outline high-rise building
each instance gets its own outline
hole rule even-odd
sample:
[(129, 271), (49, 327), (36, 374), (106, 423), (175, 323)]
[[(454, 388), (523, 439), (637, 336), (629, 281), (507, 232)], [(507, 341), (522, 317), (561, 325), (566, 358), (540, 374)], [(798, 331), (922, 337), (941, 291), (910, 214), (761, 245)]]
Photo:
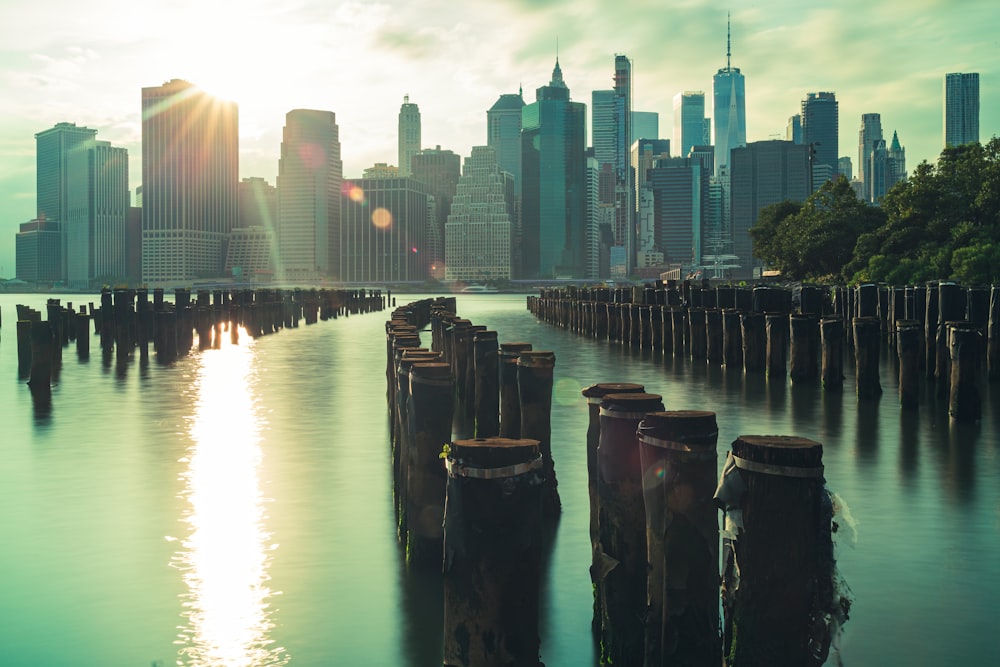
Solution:
[[(128, 220), (130, 209), (128, 154), (124, 147), (116, 147), (105, 141), (95, 141), (89, 151), (89, 178), (90, 184), (88, 216), (89, 225), (87, 231), (89, 256), (77, 262), (79, 272), (75, 280), (72, 272), (69, 277), (70, 284), (89, 284), (93, 281), (99, 281), (105, 284), (119, 284), (128, 280)], [(75, 258), (81, 253), (71, 234), (69, 253)]]
[(638, 193), (646, 182), (648, 170), (652, 168), (656, 160), (670, 158), (670, 140), (638, 138), (633, 144), (631, 152), (631, 164), (635, 175), (636, 189), (636, 199), (638, 202)]
[(502, 94), (487, 112), (487, 145), (495, 150), (497, 162), (500, 169), (513, 175), (517, 195), (520, 196), (521, 162), (521, 122), (522, 110), (525, 105), (521, 90), (516, 94)]
[(854, 180), (853, 169), (853, 163), (850, 157), (846, 156), (841, 156), (838, 160), (838, 175), (844, 176), (846, 180), (850, 181)]
[(513, 176), (507, 172), (501, 171), (497, 163), (495, 150), (488, 146), (475, 146), (466, 160), (462, 175), (459, 180), (445, 228), (445, 280), (486, 282), (511, 279), (512, 219), (515, 196)]
[(621, 121), (621, 115), (623, 111), (622, 100), (618, 97), (613, 89), (607, 90), (596, 90), (592, 92), (591, 107), (591, 129), (593, 153), (599, 164), (610, 164), (614, 170), (617, 160), (617, 144), (616, 137)]
[(418, 153), (421, 148), (421, 121), (420, 112), (417, 104), (409, 102), (409, 96), (405, 95), (400, 110), (398, 120), (398, 147), (399, 175), (404, 178), (412, 173), (411, 160), (412, 156)]
[(692, 146), (711, 143), (705, 139), (705, 96), (703, 91), (687, 91), (676, 94), (673, 101), (674, 119), (674, 133), (672, 145), (679, 155), (686, 155)]
[(400, 171), (399, 167), (383, 162), (376, 162), (371, 166), (364, 169), (362, 173), (362, 178), (373, 179), (377, 179), (400, 178)]
[(713, 93), (714, 97), (713, 118), (715, 127), (714, 140), (716, 156), (715, 162), (717, 171), (729, 164), (731, 149), (746, 145), (745, 79), (739, 68), (731, 67), (731, 35), (730, 22), (727, 17), (727, 59), (726, 66), (718, 70), (713, 79)]
[(224, 246), (237, 219), (238, 147), (238, 110), (236, 104), (213, 97), (187, 81), (174, 79), (161, 86), (142, 88), (143, 280), (149, 284), (187, 283), (199, 277), (218, 276), (223, 273), (225, 254)]
[(653, 198), (655, 239), (656, 249), (663, 253), (665, 261), (669, 264), (679, 264), (685, 267), (698, 266), (702, 261), (702, 247), (706, 208), (708, 201), (709, 170), (701, 158), (692, 157), (660, 159), (647, 175), (647, 183), (651, 186)]
[[(872, 193), (873, 189), (873, 180), (871, 176), (869, 167), (875, 142), (883, 140), (882, 128), (880, 114), (876, 113), (866, 113), (862, 115), (858, 146), (858, 179), (862, 181), (865, 197), (869, 201), (874, 201)], [(883, 184), (880, 184), (877, 189), (881, 190)]]
[(640, 139), (659, 139), (659, 114), (656, 112), (632, 111), (631, 116), (631, 133), (633, 141)]
[(343, 280), (342, 255), (343, 231), (341, 223), (341, 190), (343, 175), (338, 128), (334, 111), (295, 109), (286, 114), (277, 181), (278, 199), (278, 220), (277, 229), (278, 265), (275, 269), (281, 278), (296, 280), (313, 280), (323, 277)]
[(839, 154), (839, 120), (838, 103), (833, 92), (808, 93), (802, 101), (801, 108), (803, 144), (809, 146), (812, 157), (812, 186), (814, 190), (819, 188), (824, 182), (835, 177), (837, 173)]
[(278, 263), (276, 234), (278, 217), (278, 189), (260, 177), (243, 178), (238, 185), (238, 223), (231, 233), (224, 270), (226, 274), (253, 280), (267, 280), (272, 278)]
[(50, 221), (43, 217), (20, 224), (15, 241), (15, 278), (28, 282), (55, 283), (62, 280), (62, 235), (59, 222)]
[(411, 162), (412, 168), (412, 177), (424, 184), (434, 201), (434, 214), (429, 219), (429, 225), (427, 233), (427, 256), (424, 258), (430, 262), (432, 275), (438, 279), (445, 275), (442, 264), (445, 258), (445, 228), (461, 174), (461, 158), (451, 150), (442, 150), (439, 145), (433, 149), (425, 149), (414, 155)]
[(237, 226), (241, 228), (256, 227), (262, 227), (273, 231), (276, 227), (277, 219), (278, 194), (277, 188), (260, 177), (249, 177), (241, 180), (237, 187), (238, 197), (238, 221)]
[(803, 143), (802, 137), (801, 114), (795, 114), (790, 116), (786, 127), (786, 135), (785, 139), (794, 143), (799, 144)]
[(979, 118), (980, 112), (979, 73), (949, 73), (945, 75), (944, 92), (944, 146), (955, 146), (979, 141)]
[(522, 111), (522, 269), (526, 277), (584, 277), (584, 247), (586, 216), (586, 104), (572, 102), (557, 59), (549, 85), (537, 89), (535, 102), (525, 106)]
[(342, 241), (340, 251), (341, 272), (340, 279), (346, 282), (385, 282), (426, 281), (430, 276), (430, 264), (427, 258), (427, 233), (429, 212), (433, 210), (429, 205), (429, 196), (425, 185), (413, 178), (363, 179), (344, 180), (343, 189), (347, 195), (341, 199)]
[(888, 158), (889, 162), (887, 190), (897, 183), (906, 180), (907, 174), (905, 162), (905, 147), (902, 147), (899, 141), (897, 132), (895, 130), (888, 151)]
[(880, 203), (887, 190), (889, 167), (888, 149), (883, 138), (877, 138), (872, 143), (872, 150), (869, 156), (866, 174), (866, 196), (871, 203)]

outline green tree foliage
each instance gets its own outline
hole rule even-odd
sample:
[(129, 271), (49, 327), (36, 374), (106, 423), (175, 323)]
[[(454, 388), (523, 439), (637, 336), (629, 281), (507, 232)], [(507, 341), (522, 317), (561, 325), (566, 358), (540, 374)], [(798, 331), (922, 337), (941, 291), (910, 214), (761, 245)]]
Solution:
[(845, 266), (851, 261), (859, 237), (872, 233), (885, 223), (884, 215), (880, 209), (872, 207), (857, 199), (853, 189), (844, 177), (826, 183), (801, 204), (786, 201), (762, 209), (755, 225), (750, 231), (754, 244), (755, 254), (788, 278), (795, 280), (838, 280)]
[(949, 279), (967, 284), (993, 282), (1000, 277), (1000, 141), (995, 136), (987, 145), (973, 144), (946, 148), (935, 165), (922, 162), (908, 180), (893, 187), (882, 202), (886, 223), (859, 239), (851, 260), (845, 268), (844, 277), (862, 281), (881, 281), (901, 284), (936, 279)]

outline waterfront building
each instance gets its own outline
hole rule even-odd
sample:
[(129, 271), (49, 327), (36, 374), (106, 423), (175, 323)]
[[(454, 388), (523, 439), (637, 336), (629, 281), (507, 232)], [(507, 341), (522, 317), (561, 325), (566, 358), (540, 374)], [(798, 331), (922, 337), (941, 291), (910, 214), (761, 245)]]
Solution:
[(498, 167), (495, 150), (488, 146), (475, 146), (465, 161), (462, 175), (459, 180), (445, 228), (445, 280), (482, 282), (511, 279), (512, 215), (514, 210), (515, 190), (512, 176)]
[[(715, 127), (714, 135), (716, 175), (718, 175), (718, 169), (729, 164), (731, 149), (746, 145), (747, 132), (746, 128), (745, 79), (739, 68), (731, 67), (731, 25), (727, 16), (727, 43), (726, 66), (718, 70), (713, 79), (713, 119)], [(698, 143), (711, 144), (711, 140)]]
[(187, 81), (174, 79), (161, 86), (142, 88), (142, 172), (143, 194), (142, 218), (143, 280), (152, 285), (188, 283), (197, 278), (222, 275), (225, 256), (224, 247), (237, 218), (238, 148), (238, 110), (236, 104), (213, 97)]
[(273, 276), (273, 268), (272, 255), (275, 242), (273, 229), (262, 226), (247, 226), (233, 229), (230, 235), (225, 264), (225, 274), (237, 280), (257, 282), (270, 280)]
[(746, 279), (759, 277), (762, 265), (754, 256), (749, 230), (755, 224), (760, 210), (765, 206), (788, 200), (803, 202), (812, 193), (809, 146), (788, 141), (769, 140), (748, 143), (745, 147), (733, 149), (730, 179), (731, 222), (733, 253), (737, 258), (732, 277)]
[(418, 105), (409, 101), (409, 96), (405, 95), (398, 115), (398, 150), (399, 176), (406, 177), (412, 173), (411, 158), (421, 150), (421, 118)]
[(445, 257), (445, 228), (461, 175), (461, 158), (451, 150), (442, 150), (439, 145), (432, 149), (424, 149), (412, 157), (412, 177), (425, 185), (429, 194), (433, 197), (433, 212), (430, 216), (427, 237), (427, 259), (430, 263), (435, 278), (444, 277), (442, 267)]
[(980, 112), (979, 73), (949, 73), (945, 75), (944, 90), (944, 146), (955, 146), (979, 141), (979, 118)]
[(21, 224), (15, 238), (15, 275), (17, 279), (29, 282), (56, 283), (62, 279), (62, 251), (63, 235), (60, 229), (60, 223), (42, 218), (38, 218)]
[(341, 198), (341, 236), (338, 261), (340, 268), (339, 280), (346, 282), (363, 283), (382, 282), (423, 282), (431, 276), (430, 263), (427, 257), (427, 234), (430, 196), (424, 184), (412, 178), (368, 179), (347, 179), (342, 184), (345, 196)]
[(673, 102), (674, 122), (673, 146), (679, 155), (686, 155), (692, 146), (711, 144), (711, 137), (706, 137), (705, 110), (705, 96), (703, 91), (686, 91), (675, 95)]
[(341, 249), (343, 234), (341, 222), (341, 189), (343, 177), (339, 132), (334, 111), (295, 109), (286, 114), (277, 181), (278, 199), (277, 250), (278, 264), (275, 268), (280, 278), (292, 280), (314, 280), (324, 277), (342, 280)]
[(536, 100), (522, 109), (522, 262), (523, 278), (581, 278), (584, 274), (584, 245), (586, 218), (586, 104), (572, 102), (557, 58), (549, 84), (536, 89)]
[(812, 189), (816, 190), (826, 181), (831, 179), (837, 174), (839, 154), (839, 118), (838, 103), (834, 92), (808, 93), (801, 103), (802, 143), (810, 148), (812, 159)]

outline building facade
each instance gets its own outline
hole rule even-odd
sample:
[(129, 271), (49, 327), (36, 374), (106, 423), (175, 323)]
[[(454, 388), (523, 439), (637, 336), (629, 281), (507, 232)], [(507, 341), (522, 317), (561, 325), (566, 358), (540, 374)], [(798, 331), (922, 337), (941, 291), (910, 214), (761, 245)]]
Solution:
[[(746, 135), (745, 79), (739, 68), (731, 67), (731, 32), (730, 25), (727, 20), (727, 43), (726, 66), (719, 69), (713, 78), (713, 113), (716, 174), (719, 168), (727, 166), (730, 160), (730, 152), (734, 148), (746, 145)], [(705, 144), (712, 143), (706, 140)]]
[(674, 120), (674, 132), (672, 146), (678, 155), (686, 156), (692, 146), (710, 144), (712, 138), (706, 137), (705, 110), (705, 96), (703, 91), (685, 91), (676, 95), (673, 100)]
[(15, 238), (15, 278), (28, 282), (55, 283), (62, 280), (63, 272), (62, 253), (63, 235), (60, 228), (60, 223), (41, 218), (21, 224)]
[(313, 280), (323, 277), (341, 280), (340, 250), (342, 241), (341, 212), (341, 188), (343, 181), (343, 168), (340, 152), (339, 131), (333, 111), (298, 109), (286, 113), (277, 181), (278, 201), (277, 247), (278, 264), (275, 268), (281, 279), (298, 280)]
[(871, 165), (872, 155), (876, 142), (883, 141), (883, 136), (880, 113), (866, 113), (862, 114), (858, 145), (858, 179), (861, 181), (866, 200), (873, 201), (873, 187), (877, 190), (881, 190), (884, 185), (884, 176), (879, 186), (875, 185), (875, 179), (872, 174)]
[(807, 93), (801, 104), (802, 143), (810, 148), (812, 159), (812, 189), (817, 189), (826, 181), (835, 177), (838, 172), (839, 148), (839, 118), (838, 103), (834, 92)]
[(238, 148), (238, 110), (236, 104), (215, 98), (187, 81), (174, 79), (161, 86), (142, 88), (142, 172), (143, 280), (151, 285), (186, 284), (200, 277), (216, 277), (223, 274), (226, 242), (237, 218)]
[(494, 149), (500, 169), (513, 175), (517, 195), (520, 196), (521, 160), (521, 122), (522, 110), (525, 105), (521, 90), (516, 94), (502, 94), (487, 112), (487, 145)]
[(949, 73), (945, 75), (944, 90), (944, 146), (955, 146), (979, 141), (979, 117), (980, 113), (979, 88), (979, 73)]
[(431, 264), (431, 269), (435, 278), (444, 277), (445, 241), (445, 228), (461, 175), (461, 158), (452, 151), (437, 146), (433, 149), (424, 149), (412, 157), (412, 177), (424, 184), (428, 192), (433, 198), (433, 211), (429, 219), (429, 225), (427, 233), (427, 259)]
[(407, 177), (412, 173), (411, 158), (419, 152), (421, 147), (421, 118), (418, 105), (409, 101), (410, 96), (406, 95), (400, 109), (398, 119), (398, 147), (399, 177)]
[(656, 160), (656, 166), (647, 173), (647, 183), (651, 189), (653, 201), (653, 225), (655, 237), (655, 249), (662, 253), (667, 264), (679, 264), (685, 267), (698, 266), (702, 263), (702, 250), (709, 190), (709, 171), (702, 159), (681, 157)]

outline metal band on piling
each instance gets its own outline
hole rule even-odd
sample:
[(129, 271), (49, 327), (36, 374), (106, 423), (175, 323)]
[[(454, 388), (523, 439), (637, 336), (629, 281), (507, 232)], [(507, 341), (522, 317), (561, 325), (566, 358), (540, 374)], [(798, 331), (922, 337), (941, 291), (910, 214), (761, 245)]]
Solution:
[[(678, 454), (681, 460), (699, 461), (714, 460), (717, 456), (715, 449), (696, 448), (692, 447), (692, 443), (687, 443), (662, 439), (647, 435), (639, 432), (637, 435), (639, 442), (645, 444), (672, 451)], [(712, 443), (717, 439), (718, 433), (717, 431), (704, 438), (705, 442)]]
[(824, 466), (809, 468), (803, 468), (788, 466), (782, 466), (757, 462), (732, 455), (732, 458), (737, 468), (743, 469), (752, 472), (788, 477), (807, 478), (812, 478), (823, 477), (824, 471)]
[(540, 455), (534, 460), (513, 465), (494, 468), (486, 468), (463, 465), (454, 461), (450, 458), (445, 458), (445, 467), (450, 477), (457, 478), (461, 477), (487, 480), (513, 477), (542, 468), (543, 461)]

